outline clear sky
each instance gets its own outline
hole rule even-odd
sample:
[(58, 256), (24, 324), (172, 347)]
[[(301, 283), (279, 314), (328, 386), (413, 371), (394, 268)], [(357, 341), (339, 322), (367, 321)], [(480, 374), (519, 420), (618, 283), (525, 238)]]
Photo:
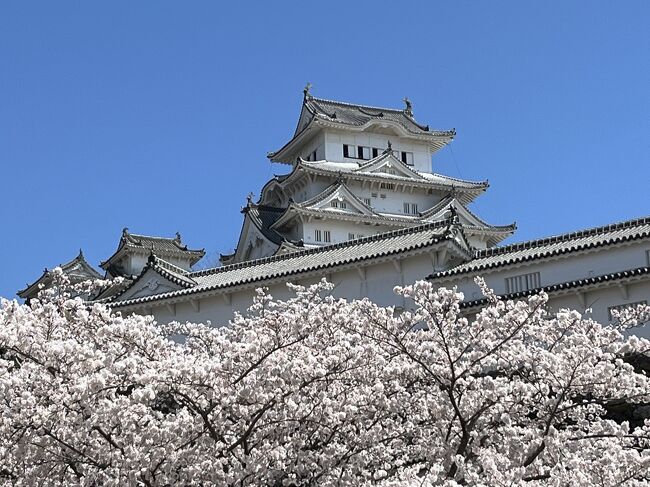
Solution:
[(494, 225), (516, 221), (520, 229), (510, 241), (531, 239), (650, 214), (650, 1), (450, 1), (205, 2), (127, 1), (97, 2), (3, 1), (0, 5), (0, 295), (9, 296), (49, 268), (73, 258), (81, 246), (92, 265), (113, 254), (123, 226), (135, 233), (172, 236), (178, 229), (191, 247), (205, 247), (210, 261), (232, 250), (239, 234), (246, 193), (259, 191), (272, 174), (286, 172), (286, 166), (270, 165), (265, 154), (285, 144), (295, 128), (305, 83), (310, 80), (314, 96), (381, 106), (401, 107), (404, 95), (411, 99), (417, 120), (434, 128), (458, 130), (455, 142), (433, 157), (434, 171), (468, 179), (489, 179), (491, 187), (471, 208)]

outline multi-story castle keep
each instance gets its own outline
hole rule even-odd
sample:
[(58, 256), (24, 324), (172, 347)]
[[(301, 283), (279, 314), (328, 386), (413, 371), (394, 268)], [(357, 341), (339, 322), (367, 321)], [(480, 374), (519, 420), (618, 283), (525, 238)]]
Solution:
[[(551, 295), (551, 307), (591, 308), (596, 319), (607, 323), (611, 308), (650, 300), (650, 217), (502, 247), (497, 245), (515, 231), (515, 224), (495, 225), (485, 222), (467, 207), (488, 188), (487, 182), (461, 180), (436, 173), (431, 166), (436, 153), (453, 139), (455, 130), (436, 130), (416, 122), (409, 99), (401, 109), (378, 108), (315, 98), (306, 87), (296, 130), (291, 139), (268, 157), (273, 162), (286, 164), (290, 171), (265, 183), (257, 203), (250, 196), (243, 210), (243, 224), (234, 253), (221, 256), (222, 267), (192, 272), (192, 267), (203, 255), (203, 250), (190, 250), (179, 238), (144, 237), (124, 231), (116, 253), (100, 265), (109, 276), (126, 276), (126, 283), (106, 290), (94, 299), (105, 301), (116, 311), (153, 314), (161, 323), (173, 320), (210, 321), (214, 324), (226, 324), (234, 311), (243, 311), (250, 305), (256, 287), (270, 287), (273, 295), (280, 298), (290, 295), (284, 283), (312, 283), (324, 277), (336, 284), (333, 294), (351, 299), (367, 296), (381, 305), (408, 306), (392, 289), (425, 277), (442, 286), (456, 286), (465, 293), (468, 312), (483, 304), (473, 277), (481, 274), (497, 293), (517, 298), (543, 289)], [(47, 274), (19, 293), (28, 300), (47, 279)], [(81, 256), (65, 266), (88, 272), (94, 272)]]

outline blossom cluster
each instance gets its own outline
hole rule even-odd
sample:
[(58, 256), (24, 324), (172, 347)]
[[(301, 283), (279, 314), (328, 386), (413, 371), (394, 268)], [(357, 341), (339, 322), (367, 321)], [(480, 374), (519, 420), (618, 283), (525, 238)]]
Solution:
[(186, 323), (156, 324), (151, 317), (114, 314), (104, 304), (88, 304), (63, 292), (44, 294), (27, 305), (3, 299), (0, 305), (0, 485), (147, 485), (291, 486), (576, 485), (646, 485), (650, 467), (650, 421), (647, 416), (616, 414), (622, 409), (647, 411), (650, 400), (650, 379), (640, 363), (648, 364), (649, 342), (566, 309), (550, 315), (543, 293), (518, 302), (500, 300), (484, 288), (490, 304), (473, 317), (463, 314), (461, 293), (422, 282), (396, 290), (414, 303), (409, 311), (380, 307), (366, 299), (350, 302), (330, 296), (331, 285), (324, 282), (310, 287), (292, 286), (294, 297), (280, 302), (261, 289), (246, 315), (238, 315), (225, 327)]

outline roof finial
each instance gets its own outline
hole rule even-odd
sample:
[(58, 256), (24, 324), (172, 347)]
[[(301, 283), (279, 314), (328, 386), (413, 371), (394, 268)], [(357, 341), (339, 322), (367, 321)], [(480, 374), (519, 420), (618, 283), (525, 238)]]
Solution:
[(451, 216), (451, 220), (453, 225), (455, 225), (459, 224), (459, 219), (457, 211), (455, 207), (456, 206), (452, 204), (449, 209)]
[(77, 259), (78, 258), (82, 258), (84, 257), (82, 249), (80, 247), (79, 252)]
[(410, 116), (412, 116), (413, 112), (412, 111), (412, 104), (408, 97), (405, 97), (403, 100), (405, 104), (405, 107), (404, 112), (408, 114)]
[(177, 231), (175, 234), (175, 241), (180, 244), (182, 239), (181, 236), (180, 232)]
[(122, 230), (122, 236), (125, 237), (129, 234), (128, 227), (124, 227)]
[(393, 151), (391, 142), (388, 139), (387, 146), (387, 150), (386, 148), (383, 152), (383, 154), (392, 154)]
[(247, 206), (252, 206), (253, 204), (253, 200), (254, 194), (253, 192), (249, 192), (247, 196)]
[(310, 93), (310, 88), (311, 90), (312, 84), (309, 82), (308, 81), (303, 90), (304, 97), (307, 98), (311, 98), (312, 96)]

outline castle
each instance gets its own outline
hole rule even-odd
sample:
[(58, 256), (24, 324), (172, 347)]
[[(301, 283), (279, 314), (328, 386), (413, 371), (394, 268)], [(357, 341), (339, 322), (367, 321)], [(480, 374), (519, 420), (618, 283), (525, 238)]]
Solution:
[[(485, 304), (472, 278), (480, 274), (497, 293), (514, 299), (542, 290), (549, 292), (551, 309), (566, 307), (580, 310), (591, 309), (594, 317), (607, 324), (615, 307), (650, 301), (650, 217), (506, 246), (497, 245), (516, 230), (515, 224), (495, 225), (484, 221), (470, 209), (471, 202), (488, 189), (488, 182), (463, 180), (436, 173), (431, 165), (436, 153), (453, 139), (455, 130), (435, 130), (415, 120), (411, 102), (405, 98), (403, 107), (394, 110), (315, 98), (306, 87), (295, 134), (281, 148), (268, 154), (270, 161), (287, 165), (289, 171), (266, 182), (256, 203), (250, 196), (243, 210), (243, 223), (234, 253), (221, 256), (221, 267), (198, 271), (191, 270), (205, 252), (187, 248), (178, 234), (172, 238), (142, 236), (124, 230), (117, 251), (100, 265), (108, 277), (126, 277), (122, 284), (109, 287), (93, 299), (108, 303), (116, 312), (153, 314), (160, 323), (174, 320), (226, 324), (235, 311), (243, 311), (251, 304), (255, 288), (266, 286), (277, 299), (291, 295), (284, 283), (311, 284), (325, 277), (335, 284), (333, 294), (350, 299), (368, 297), (380, 305), (409, 306), (392, 288), (426, 278), (441, 286), (457, 286), (465, 295), (465, 307), (469, 314)], [(96, 271), (80, 256), (62, 267), (76, 279), (95, 277)], [(48, 285), (46, 274), (18, 294), (25, 299), (33, 298), (40, 284)]]

